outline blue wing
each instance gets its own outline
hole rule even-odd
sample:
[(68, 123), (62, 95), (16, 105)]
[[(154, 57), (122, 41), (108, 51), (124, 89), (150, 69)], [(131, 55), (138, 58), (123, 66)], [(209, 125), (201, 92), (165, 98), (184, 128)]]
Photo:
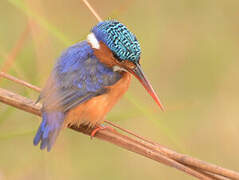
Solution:
[(58, 109), (58, 108), (64, 112), (66, 112), (73, 107), (86, 101), (95, 96), (97, 96), (106, 92), (106, 86), (110, 86), (117, 82), (121, 78), (121, 74), (117, 72), (112, 71), (112, 69), (107, 67), (98, 60), (93, 54), (93, 50), (85, 40), (67, 49), (62, 55), (58, 61), (55, 67), (51, 77), (47, 85), (44, 89), (41, 96), (46, 109)]
[[(66, 50), (59, 59), (47, 83), (40, 96), (43, 103), (43, 108), (42, 110), (44, 115), (42, 123), (35, 138), (34, 143), (36, 146), (41, 140), (41, 147), (43, 150), (47, 146), (49, 150), (54, 142), (64, 121), (64, 114), (72, 108), (96, 96), (106, 93), (107, 89), (106, 87), (115, 84), (121, 77), (121, 73), (113, 72), (112, 69), (107, 67), (100, 62), (93, 54), (93, 50), (86, 41), (84, 41), (75, 45), (74, 45)], [(59, 116), (58, 112), (62, 113), (63, 116)], [(46, 132), (50, 130), (52, 132)]]

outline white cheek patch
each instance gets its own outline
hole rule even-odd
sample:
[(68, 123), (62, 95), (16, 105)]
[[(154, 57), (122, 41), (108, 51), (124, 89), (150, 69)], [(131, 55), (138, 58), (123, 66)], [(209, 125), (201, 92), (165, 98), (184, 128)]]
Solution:
[(89, 35), (88, 33), (87, 40), (87, 41), (91, 44), (92, 48), (96, 49), (100, 49), (100, 45), (99, 42), (95, 36), (94, 33), (90, 33)]
[(113, 65), (113, 70), (114, 72), (118, 71), (122, 71), (129, 72), (127, 70), (123, 68), (116, 65), (114, 67)]

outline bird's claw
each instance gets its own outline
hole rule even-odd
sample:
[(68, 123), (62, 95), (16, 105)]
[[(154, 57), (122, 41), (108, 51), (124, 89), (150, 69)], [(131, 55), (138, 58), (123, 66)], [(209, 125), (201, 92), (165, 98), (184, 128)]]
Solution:
[(95, 128), (91, 133), (91, 139), (94, 137), (97, 132), (103, 130), (108, 129), (112, 131), (115, 131), (115, 129), (114, 129), (110, 126), (96, 125)]

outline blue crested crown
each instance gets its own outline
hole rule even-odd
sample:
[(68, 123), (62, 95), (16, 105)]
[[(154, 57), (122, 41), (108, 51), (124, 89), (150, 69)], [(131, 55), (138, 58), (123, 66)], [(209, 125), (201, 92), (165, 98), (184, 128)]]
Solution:
[(129, 60), (135, 63), (139, 62), (141, 51), (140, 46), (138, 41), (137, 40), (135, 35), (128, 30), (126, 26), (115, 20), (107, 20), (109, 21), (105, 21), (101, 22), (95, 26), (92, 30), (98, 40), (101, 41), (107, 45), (111, 50), (118, 60)]

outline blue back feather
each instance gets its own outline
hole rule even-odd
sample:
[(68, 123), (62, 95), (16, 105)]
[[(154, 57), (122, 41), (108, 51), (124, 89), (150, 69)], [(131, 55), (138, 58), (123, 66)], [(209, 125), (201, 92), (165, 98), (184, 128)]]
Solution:
[(80, 104), (85, 102), (95, 96), (103, 94), (107, 92), (106, 86), (110, 86), (117, 82), (121, 78), (121, 74), (112, 70), (112, 69), (107, 67), (103, 64), (94, 56), (93, 51), (89, 44), (85, 41), (72, 46), (67, 49), (61, 56), (58, 60), (52, 73), (45, 87), (41, 93), (40, 98), (43, 102), (42, 117), (42, 122), (40, 126), (34, 139), (34, 144), (36, 145), (41, 142), (40, 148), (42, 149), (47, 148), (49, 151), (54, 143), (62, 127), (66, 113), (72, 108)]

